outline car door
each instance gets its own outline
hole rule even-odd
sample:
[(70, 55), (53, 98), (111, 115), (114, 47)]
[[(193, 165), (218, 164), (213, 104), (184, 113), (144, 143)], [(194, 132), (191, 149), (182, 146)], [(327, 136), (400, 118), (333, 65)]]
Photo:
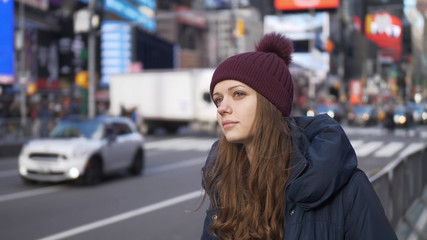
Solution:
[(101, 149), (102, 156), (104, 160), (104, 171), (108, 172), (112, 170), (117, 169), (117, 162), (119, 158), (120, 160), (120, 144), (117, 143), (118, 130), (116, 126), (115, 127), (113, 123), (109, 123), (105, 125), (103, 142), (104, 142), (102, 150)]
[(116, 122), (112, 124), (114, 125), (114, 126), (118, 131), (118, 132), (115, 143), (117, 148), (118, 148), (116, 154), (118, 154), (118, 156), (116, 160), (114, 165), (118, 168), (125, 168), (129, 166), (135, 153), (135, 144), (133, 140), (131, 128), (124, 122)]

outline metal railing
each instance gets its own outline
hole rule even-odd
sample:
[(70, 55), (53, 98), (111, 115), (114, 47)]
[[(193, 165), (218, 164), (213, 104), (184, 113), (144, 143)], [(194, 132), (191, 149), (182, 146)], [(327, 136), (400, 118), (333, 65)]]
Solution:
[(393, 227), (396, 228), (400, 220), (411, 205), (423, 192), (424, 188), (427, 184), (427, 163), (426, 159), (427, 155), (427, 146), (421, 146), (411, 153), (405, 156), (400, 157), (389, 164), (379, 172), (370, 178), (370, 180), (384, 208), (386, 214)]

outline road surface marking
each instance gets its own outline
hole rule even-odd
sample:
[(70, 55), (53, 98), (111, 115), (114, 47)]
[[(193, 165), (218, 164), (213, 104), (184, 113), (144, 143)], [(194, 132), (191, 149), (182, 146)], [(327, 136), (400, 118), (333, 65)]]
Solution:
[(362, 145), (361, 145), (355, 148), (356, 155), (359, 157), (365, 157), (367, 156), (377, 149), (383, 145), (383, 142), (377, 141), (372, 141)]
[(99, 228), (122, 221), (141, 215), (149, 213), (158, 210), (190, 200), (196, 198), (203, 196), (203, 191), (199, 190), (185, 194), (172, 198), (137, 209), (130, 211), (97, 221), (74, 228), (55, 234), (39, 239), (40, 240), (53, 240), (65, 238), (86, 232), (94, 229)]
[(184, 138), (177, 138), (173, 139), (150, 142), (149, 142), (145, 144), (145, 149), (149, 150), (153, 149), (160, 150), (192, 150), (209, 151), (212, 145), (216, 139), (215, 138), (203, 139), (192, 138), (188, 138), (182, 137)]
[(425, 145), (424, 143), (412, 143), (404, 149), (399, 155), (399, 157), (402, 157), (412, 153), (416, 151), (419, 151), (426, 146)]
[(362, 143), (363, 144), (364, 141), (362, 140), (352, 140), (354, 141), (350, 141), (352, 146), (353, 146), (353, 148), (359, 147)]
[(19, 199), (24, 198), (31, 197), (39, 195), (51, 193), (63, 190), (64, 188), (65, 187), (56, 186), (52, 186), (50, 187), (46, 187), (33, 190), (24, 191), (15, 193), (8, 194), (0, 196), (0, 202)]
[(405, 144), (401, 142), (390, 142), (379, 150), (380, 151), (375, 152), (374, 156), (377, 157), (390, 157), (397, 153), (397, 152), (403, 148)]
[(206, 159), (206, 157), (200, 157), (196, 158), (183, 161), (180, 161), (176, 163), (160, 165), (160, 166), (148, 168), (144, 171), (144, 174), (155, 174), (172, 170), (175, 170), (181, 168), (193, 166), (198, 165), (200, 165), (204, 163)]

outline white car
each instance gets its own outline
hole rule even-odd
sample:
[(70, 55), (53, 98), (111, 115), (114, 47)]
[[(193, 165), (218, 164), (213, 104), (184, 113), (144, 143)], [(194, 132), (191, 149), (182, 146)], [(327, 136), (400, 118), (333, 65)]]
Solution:
[(144, 137), (138, 132), (136, 127), (129, 119), (121, 117), (99, 117), (91, 120), (77, 119), (62, 120), (50, 131), (49, 138), (31, 140), (24, 145), (19, 156), (18, 165), (19, 169), (19, 173), (25, 183), (31, 183), (39, 181), (56, 182), (71, 180), (75, 180), (90, 185), (95, 184), (101, 181), (104, 174), (127, 168), (131, 174), (140, 175), (144, 167)]

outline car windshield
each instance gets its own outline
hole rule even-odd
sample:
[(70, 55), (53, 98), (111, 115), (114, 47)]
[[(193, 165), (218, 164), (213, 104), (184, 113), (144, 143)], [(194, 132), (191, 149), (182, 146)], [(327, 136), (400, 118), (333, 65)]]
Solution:
[(100, 121), (92, 120), (87, 121), (62, 121), (53, 128), (49, 135), (52, 138), (71, 138), (84, 137), (88, 139), (101, 139), (103, 131), (103, 126)]
[(365, 107), (356, 107), (354, 110), (355, 113), (367, 113), (371, 112), (372, 108), (368, 106), (363, 106)]
[(336, 106), (332, 105), (319, 105), (316, 107), (316, 111), (319, 113), (323, 113), (327, 112), (331, 110), (334, 111), (336, 110)]

